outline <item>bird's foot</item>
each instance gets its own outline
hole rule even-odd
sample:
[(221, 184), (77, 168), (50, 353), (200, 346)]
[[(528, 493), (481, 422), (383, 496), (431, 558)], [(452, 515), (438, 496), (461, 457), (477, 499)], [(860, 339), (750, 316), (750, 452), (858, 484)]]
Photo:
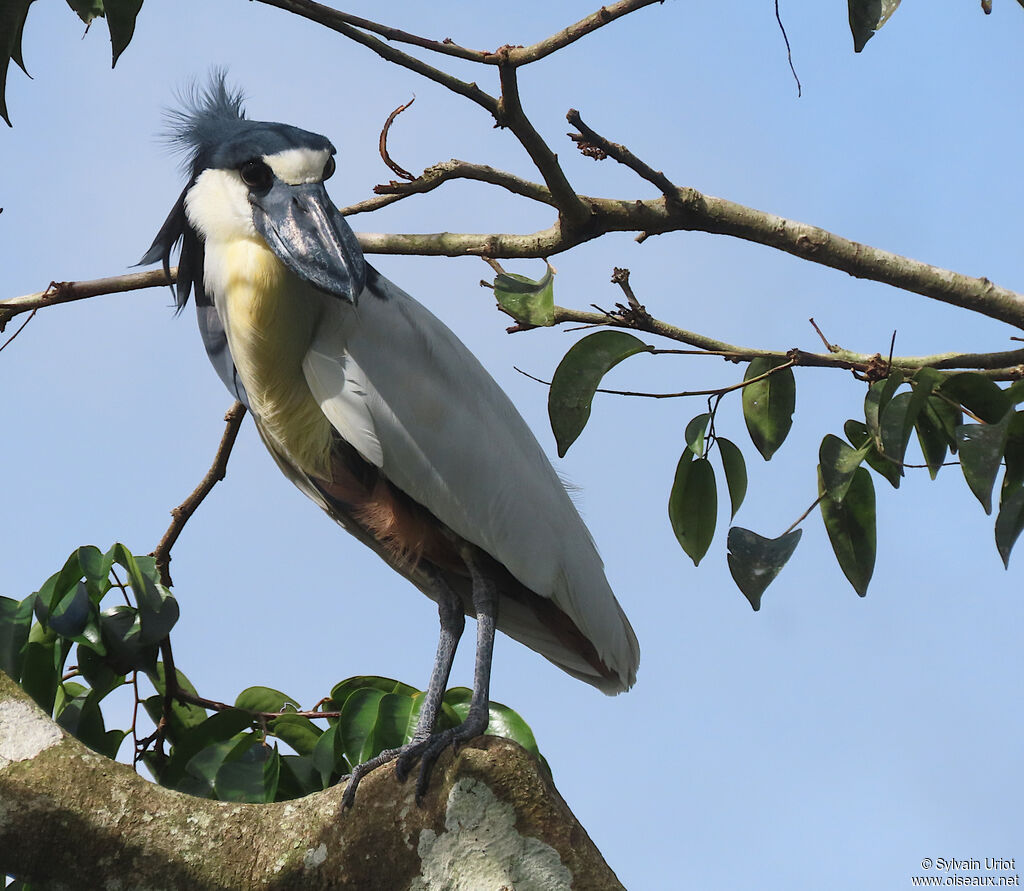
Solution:
[(432, 734), (423, 740), (414, 740), (399, 748), (385, 750), (373, 758), (356, 766), (350, 776), (342, 800), (342, 809), (349, 809), (354, 802), (357, 788), (362, 778), (376, 768), (394, 761), (396, 775), (399, 781), (404, 783), (418, 760), (419, 764), (416, 786), (416, 803), (421, 804), (427, 789), (433, 768), (438, 758), (445, 749), (458, 746), (483, 733), (487, 726), (487, 717), (483, 721), (471, 720), (469, 715), (461, 725)]

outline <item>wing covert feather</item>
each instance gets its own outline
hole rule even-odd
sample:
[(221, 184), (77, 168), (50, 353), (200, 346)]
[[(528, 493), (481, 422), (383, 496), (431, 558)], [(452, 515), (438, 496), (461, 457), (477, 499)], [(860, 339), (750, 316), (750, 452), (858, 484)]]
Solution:
[(303, 367), (311, 391), (338, 432), (395, 484), (461, 536), (486, 551), (532, 592), (553, 600), (593, 644), (599, 656), (621, 678), (621, 687), (611, 685), (609, 693), (632, 685), (639, 656), (637, 640), (607, 582), (596, 547), (542, 448), (507, 396), (460, 340), (423, 306), (371, 269), (366, 289), (355, 306), (332, 298), (325, 301), (325, 314)]

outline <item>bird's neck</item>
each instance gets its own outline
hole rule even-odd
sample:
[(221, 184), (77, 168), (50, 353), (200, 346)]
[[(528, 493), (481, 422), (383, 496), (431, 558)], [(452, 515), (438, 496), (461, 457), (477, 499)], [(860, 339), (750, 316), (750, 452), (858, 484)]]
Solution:
[(245, 239), (221, 245), (206, 242), (205, 273), (207, 292), (212, 293), (226, 332), (232, 357), (250, 402), (254, 418), (265, 438), (278, 448), (300, 469), (321, 479), (328, 478), (331, 427), (310, 392), (302, 367), (321, 316), (322, 300), (317, 292), (288, 271), (262, 241)]

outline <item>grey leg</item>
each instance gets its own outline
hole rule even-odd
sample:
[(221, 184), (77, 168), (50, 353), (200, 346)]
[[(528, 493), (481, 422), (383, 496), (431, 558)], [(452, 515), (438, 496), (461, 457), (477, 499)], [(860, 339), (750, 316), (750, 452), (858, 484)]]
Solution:
[(417, 759), (420, 763), (416, 792), (417, 801), (421, 799), (426, 791), (433, 766), (439, 756), (446, 748), (464, 743), (486, 731), (489, 721), (489, 686), (497, 613), (497, 592), (492, 581), (483, 574), (476, 559), (475, 548), (466, 544), (462, 550), (462, 556), (471, 573), (473, 602), (477, 620), (477, 643), (474, 676), (474, 686), (467, 717), (461, 724), (404, 747), (396, 762), (396, 774), (401, 782), (406, 779)]
[(449, 677), (457, 646), (465, 626), (465, 616), (461, 601), (446, 582), (437, 573), (431, 572), (432, 587), (437, 598), (440, 624), (440, 634), (434, 666), (418, 719), (412, 742), (405, 747), (385, 750), (373, 758), (354, 767), (343, 796), (342, 805), (344, 810), (352, 806), (359, 783), (363, 777), (374, 769), (395, 759), (406, 749), (428, 739), (433, 731)]

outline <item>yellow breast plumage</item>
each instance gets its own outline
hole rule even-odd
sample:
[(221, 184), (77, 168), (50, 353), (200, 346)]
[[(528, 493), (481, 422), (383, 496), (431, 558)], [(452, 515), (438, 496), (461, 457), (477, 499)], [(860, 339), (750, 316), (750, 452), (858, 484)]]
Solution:
[(306, 473), (329, 480), (330, 424), (310, 392), (301, 365), (312, 341), (322, 311), (319, 295), (285, 268), (265, 244), (256, 239), (244, 239), (221, 246), (206, 244), (206, 286), (215, 296), (217, 308), (225, 328), (234, 362), (250, 401), (254, 417), (262, 433)]

